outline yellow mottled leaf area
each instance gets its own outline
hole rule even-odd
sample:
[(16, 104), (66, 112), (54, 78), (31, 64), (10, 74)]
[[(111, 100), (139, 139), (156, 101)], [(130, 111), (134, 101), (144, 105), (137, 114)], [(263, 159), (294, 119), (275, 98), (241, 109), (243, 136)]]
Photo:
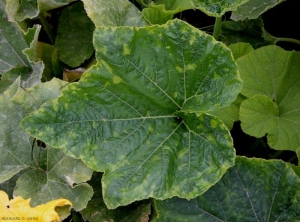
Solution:
[(58, 214), (55, 210), (55, 207), (63, 206), (68, 205), (72, 206), (72, 204), (69, 200), (65, 199), (59, 199), (51, 201), (45, 204), (39, 205), (32, 208), (29, 203), (30, 199), (26, 200), (19, 196), (16, 197), (10, 201), (8, 196), (5, 192), (0, 190), (0, 222), (20, 222), (18, 221), (26, 222), (57, 222), (61, 220)]

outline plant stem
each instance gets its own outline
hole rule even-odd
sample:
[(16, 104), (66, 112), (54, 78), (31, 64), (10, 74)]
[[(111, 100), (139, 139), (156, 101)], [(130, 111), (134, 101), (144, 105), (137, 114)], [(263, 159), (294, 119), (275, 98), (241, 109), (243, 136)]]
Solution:
[(220, 31), (221, 29), (222, 17), (216, 17), (214, 28), (213, 37), (217, 40), (219, 40)]
[(50, 40), (53, 45), (55, 44), (55, 38), (50, 26), (46, 19), (42, 13), (40, 13), (38, 17), (40, 20), (46, 32), (47, 33)]
[(291, 38), (283, 38), (275, 37), (275, 44), (280, 41), (287, 42), (295, 43), (296, 44), (300, 44), (300, 40), (295, 39)]

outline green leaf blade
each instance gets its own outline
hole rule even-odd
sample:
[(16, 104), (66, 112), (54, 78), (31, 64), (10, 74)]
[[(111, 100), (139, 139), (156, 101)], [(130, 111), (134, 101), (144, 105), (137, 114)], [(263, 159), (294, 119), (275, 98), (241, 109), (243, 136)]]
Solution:
[(92, 44), (92, 38), (94, 29), (94, 25), (87, 15), (83, 7), (83, 2), (79, 2), (65, 9), (62, 13), (60, 17), (59, 22), (56, 39), (56, 46), (58, 51), (59, 57), (62, 61), (72, 67), (77, 67), (81, 65), (86, 59), (90, 58), (94, 51), (94, 48)]
[(195, 7), (210, 16), (216, 17), (220, 17), (226, 13), (224, 12), (230, 11), (234, 11), (236, 10), (238, 6), (242, 5), (249, 1), (250, 0), (237, 0), (233, 1), (227, 0), (222, 1), (206, 0), (191, 0)]
[[(268, 143), (272, 148), (282, 150), (292, 150), (296, 151), (300, 145), (298, 133), (300, 129), (299, 108), (299, 104), (296, 98), (300, 97), (299, 84), (299, 79), (298, 75), (300, 68), (299, 64), (300, 56), (299, 52), (287, 52), (276, 46), (267, 46), (254, 51), (242, 57), (237, 60), (241, 76), (244, 81), (244, 85), (241, 93), (250, 99), (243, 106), (243, 110), (241, 110), (240, 117), (242, 121), (242, 125), (246, 133), (255, 136), (262, 136), (268, 133)], [(249, 115), (248, 109), (255, 111)], [(263, 118), (268, 124), (262, 124)], [(255, 114), (256, 118), (252, 118)], [(262, 100), (258, 101), (260, 97)]]
[(264, 2), (257, 0), (249, 0), (249, 1), (242, 5), (238, 7), (238, 9), (232, 13), (231, 18), (232, 19), (236, 21), (240, 20), (251, 19), (255, 19), (268, 10), (274, 7), (284, 1), (285, 0), (272, 0), (262, 1)]
[[(192, 107), (195, 113), (181, 110), (188, 95), (200, 91), (199, 87), (191, 90), (193, 80), (200, 83), (208, 89), (217, 85), (225, 91), (234, 89), (231, 95), (224, 103), (234, 100), (241, 87), (241, 81), (234, 71), (219, 77), (215, 83), (214, 76), (192, 68), (196, 66), (206, 66), (201, 57), (208, 57), (213, 50), (224, 50), (227, 57), (217, 63), (222, 69), (216, 69), (216, 74), (228, 66), (236, 68), (230, 51), (210, 37), (181, 21), (175, 20), (164, 25), (140, 28), (124, 27), (100, 27), (95, 30), (94, 42), (98, 63), (86, 71), (79, 82), (67, 86), (63, 91), (63, 95), (56, 100), (47, 103), (29, 117), (23, 120), (22, 125), (30, 134), (54, 147), (60, 148), (68, 155), (80, 159), (91, 168), (97, 171), (104, 171), (103, 182), (104, 200), (109, 209), (151, 197), (162, 199), (177, 195), (190, 199), (204, 192), (219, 180), (229, 167), (233, 166), (235, 154), (229, 132), (217, 117), (205, 114), (205, 109), (197, 116), (198, 106)], [(212, 99), (212, 103), (219, 101)]]
[(155, 207), (158, 217), (153, 221), (248, 221), (297, 221), (300, 217), (299, 208), (300, 194), (298, 188), (300, 180), (293, 170), (291, 166), (281, 161), (268, 161), (260, 159), (248, 159), (244, 157), (237, 157), (235, 166), (228, 170), (218, 183), (201, 196), (189, 201), (183, 199), (175, 198), (163, 201), (155, 200)]
[(112, 0), (108, 1), (104, 0), (83, 0), (85, 9), (88, 15), (94, 23), (96, 27), (103, 26), (113, 26), (111, 27), (120, 26), (133, 26), (142, 27), (147, 25), (147, 22), (143, 18), (140, 11), (130, 2), (125, 0)]

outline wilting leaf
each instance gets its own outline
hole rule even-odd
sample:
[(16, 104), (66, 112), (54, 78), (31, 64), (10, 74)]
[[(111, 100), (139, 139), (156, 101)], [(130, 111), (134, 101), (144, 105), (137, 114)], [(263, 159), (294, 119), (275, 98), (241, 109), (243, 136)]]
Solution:
[(263, 0), (265, 1), (257, 0), (249, 0), (249, 1), (242, 5), (238, 7), (238, 8), (236, 11), (232, 12), (231, 19), (236, 20), (234, 21), (241, 20), (245, 20), (246, 18), (251, 19), (255, 19), (257, 18), (266, 11), (274, 7), (284, 1), (285, 0)]
[(240, 115), (242, 129), (248, 134), (257, 137), (262, 137), (267, 134), (268, 142), (269, 146), (275, 149), (282, 150), (292, 150), (296, 151), (300, 145), (300, 104), (297, 98), (300, 98), (300, 90), (299, 86), (300, 82), (299, 74), (300, 70), (300, 53), (295, 51), (289, 52), (282, 49), (276, 46), (268, 46), (256, 50), (242, 57), (237, 60), (241, 76), (244, 82), (243, 88), (241, 93), (249, 98), (241, 104)]
[(60, 60), (65, 63), (72, 67), (76, 67), (81, 65), (86, 59), (90, 58), (94, 51), (93, 42), (92, 44), (93, 32), (95, 27), (93, 23), (87, 15), (83, 7), (83, 2), (78, 2), (71, 6), (64, 9), (60, 17), (58, 27), (56, 41), (56, 45), (58, 52)]
[(227, 171), (227, 172), (218, 183), (201, 196), (189, 201), (183, 199), (175, 198), (163, 201), (155, 200), (155, 208), (158, 215), (155, 221), (170, 221), (174, 222), (181, 221), (195, 222), (202, 221), (300, 221), (300, 190), (299, 192), (300, 179), (289, 164), (276, 160), (267, 161), (262, 159), (248, 159), (244, 157), (237, 157), (235, 166)]
[(94, 23), (96, 27), (103, 26), (136, 26), (141, 27), (147, 25), (140, 12), (132, 3), (127, 0), (109, 0), (111, 1), (103, 0), (83, 0), (85, 9), (88, 15)]
[(162, 26), (151, 26), (142, 28), (122, 27), (96, 28), (94, 38), (98, 63), (86, 72), (78, 83), (68, 85), (59, 98), (46, 104), (22, 122), (22, 126), (33, 136), (54, 147), (61, 148), (69, 155), (81, 159), (94, 170), (105, 172), (102, 181), (104, 200), (109, 209), (150, 197), (164, 199), (175, 195), (187, 198), (192, 198), (202, 193), (219, 180), (229, 167), (234, 164), (235, 154), (229, 132), (219, 119), (206, 113), (206, 112), (230, 105), (235, 99), (242, 86), (231, 52), (222, 44), (215, 41), (212, 37), (182, 21), (174, 20)]

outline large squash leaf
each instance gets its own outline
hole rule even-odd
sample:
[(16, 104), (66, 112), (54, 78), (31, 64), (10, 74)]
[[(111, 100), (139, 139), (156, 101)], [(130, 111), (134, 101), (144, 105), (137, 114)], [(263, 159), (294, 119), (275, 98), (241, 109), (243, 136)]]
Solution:
[(300, 145), (300, 137), (299, 133), (300, 129), (300, 104), (297, 98), (300, 98), (300, 90), (299, 86), (300, 82), (299, 74), (300, 70), (300, 53), (295, 51), (291, 52), (285, 51), (279, 47), (275, 46), (268, 46), (256, 50), (242, 57), (237, 60), (241, 76), (244, 81), (244, 85), (241, 93), (249, 98), (241, 104), (240, 113), (240, 117), (242, 129), (248, 134), (257, 137), (262, 137), (267, 133), (268, 143), (272, 148), (280, 150), (292, 150), (296, 151)]
[(237, 73), (237, 69), (229, 49), (211, 37), (182, 21), (174, 20), (162, 26), (153, 26), (141, 28), (131, 27), (119, 27), (95, 28), (94, 41), (98, 63), (84, 73), (80, 82), (68, 85), (58, 99), (47, 103), (22, 122), (22, 127), (33, 136), (54, 147), (61, 148), (69, 155), (81, 159), (92, 169), (105, 172), (102, 180), (104, 201), (110, 209), (149, 197), (161, 199), (177, 196), (188, 198), (196, 197), (218, 181), (230, 166), (234, 165), (235, 155), (230, 135), (223, 123), (216, 117), (206, 114), (207, 111), (227, 106), (237, 97), (242, 85)]
[(202, 221), (266, 221), (300, 221), (300, 193), (299, 189), (300, 183), (300, 179), (296, 174), (291, 166), (281, 161), (274, 160), (268, 161), (261, 159), (248, 159), (244, 157), (237, 157), (235, 166), (227, 171), (220, 181), (201, 196), (189, 201), (183, 199), (175, 198), (163, 201), (154, 200), (155, 206), (158, 216), (154, 221), (170, 221), (174, 222), (181, 221), (195, 222)]

